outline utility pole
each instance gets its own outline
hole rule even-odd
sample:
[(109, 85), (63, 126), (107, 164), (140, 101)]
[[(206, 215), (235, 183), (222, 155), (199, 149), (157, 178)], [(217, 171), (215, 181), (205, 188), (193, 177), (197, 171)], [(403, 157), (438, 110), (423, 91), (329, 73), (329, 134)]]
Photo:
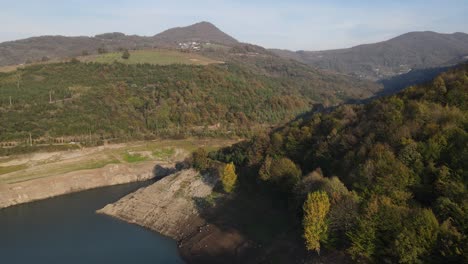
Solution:
[(20, 68), (18, 68), (16, 72), (15, 76), (17, 83), (17, 89), (19, 90), (21, 82), (22, 76), (22, 72)]
[(52, 103), (52, 92), (50, 89), (49, 94), (49, 103)]
[(31, 132), (30, 134), (29, 132), (29, 136), (30, 146), (32, 146), (33, 145), (32, 138)]
[(13, 97), (9, 96), (9, 102), (10, 108), (12, 105), (12, 98)]

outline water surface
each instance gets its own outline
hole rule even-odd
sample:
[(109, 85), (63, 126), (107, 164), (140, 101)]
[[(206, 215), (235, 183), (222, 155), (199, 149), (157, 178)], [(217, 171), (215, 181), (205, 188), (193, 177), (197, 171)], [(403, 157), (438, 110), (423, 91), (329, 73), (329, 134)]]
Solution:
[(153, 264), (164, 263), (183, 263), (178, 253), (176, 242), (149, 230), (114, 219), (108, 216), (96, 214), (95, 211), (146, 184), (144, 183), (132, 183), (128, 184), (96, 189), (16, 206), (0, 210), (0, 263), (10, 264), (23, 263), (49, 264), (54, 263), (86, 264), (121, 263)]

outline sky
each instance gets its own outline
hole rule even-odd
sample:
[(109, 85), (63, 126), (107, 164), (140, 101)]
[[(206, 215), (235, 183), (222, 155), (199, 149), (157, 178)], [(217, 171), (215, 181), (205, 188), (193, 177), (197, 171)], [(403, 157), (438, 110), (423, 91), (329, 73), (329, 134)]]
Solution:
[(241, 41), (255, 44), (270, 48), (276, 48), (296, 50), (321, 50), (351, 47), (359, 44), (383, 41), (407, 32), (428, 30), (443, 33), (463, 32), (468, 33), (468, 0), (310, 0), (197, 0), (65, 0), (0, 0), (0, 42), (42, 35), (91, 36), (102, 33), (113, 32), (151, 36), (172, 27), (185, 26), (202, 21), (209, 21), (228, 34)]

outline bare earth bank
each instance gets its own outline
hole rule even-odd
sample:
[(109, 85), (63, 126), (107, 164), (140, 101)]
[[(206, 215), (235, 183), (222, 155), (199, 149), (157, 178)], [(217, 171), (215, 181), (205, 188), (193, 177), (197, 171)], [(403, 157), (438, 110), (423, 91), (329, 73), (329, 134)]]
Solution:
[(157, 163), (151, 161), (134, 164), (109, 164), (102, 168), (86, 170), (75, 171), (59, 175), (41, 178), (10, 184), (0, 184), (0, 208), (3, 208), (19, 204), (53, 197), (79, 191), (102, 187), (152, 179), (156, 176), (155, 169), (157, 165), (170, 167), (172, 164), (163, 162)]
[(195, 170), (184, 170), (170, 175), (147, 187), (142, 188), (99, 210), (98, 213), (106, 214), (130, 223), (136, 224), (150, 229), (179, 241), (179, 250), (183, 258), (189, 263), (244, 263), (245, 258), (252, 249), (254, 245), (235, 229), (218, 226), (205, 217), (208, 206), (204, 206), (210, 199), (218, 179), (198, 174)]
[[(224, 196), (218, 200), (220, 194), (216, 192), (218, 180), (216, 176), (201, 175), (193, 169), (176, 172), (146, 187), (142, 188), (99, 210), (97, 212), (111, 216), (133, 224), (139, 225), (160, 233), (178, 241), (179, 251), (183, 259), (188, 263), (220, 263), (224, 264), (237, 263), (247, 264), (254, 263), (308, 263), (312, 264), (325, 263), (349, 263), (343, 254), (336, 252), (310, 258), (304, 248), (300, 234), (290, 229), (295, 223), (287, 220), (285, 221), (286, 230), (270, 222), (277, 222), (284, 212), (278, 209), (267, 199), (261, 202), (261, 196), (255, 196), (234, 200), (236, 196)], [(261, 231), (263, 227), (272, 225), (275, 232), (271, 238), (263, 242), (245, 228), (246, 224), (256, 231)], [(271, 208), (265, 209), (264, 203), (270, 203)]]

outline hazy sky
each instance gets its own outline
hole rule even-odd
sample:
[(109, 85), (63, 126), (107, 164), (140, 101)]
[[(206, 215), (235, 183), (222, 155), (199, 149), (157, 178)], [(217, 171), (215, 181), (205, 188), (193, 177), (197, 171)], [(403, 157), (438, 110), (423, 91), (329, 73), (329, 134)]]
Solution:
[(153, 35), (171, 27), (184, 26), (201, 21), (210, 21), (227, 33), (241, 41), (257, 44), (270, 48), (279, 48), (315, 50), (350, 47), (358, 44), (375, 42), (387, 39), (409, 31), (419, 31), (428, 30), (447, 33), (457, 32), (468, 32), (468, 0), (390, 0), (386, 1), (376, 0), (330, 0), (326, 1), (304, 0), (236, 0), (169, 0), (162, 1), (152, 0), (0, 0), (0, 42), (40, 35), (95, 35), (101, 33), (118, 31), (128, 34)]

